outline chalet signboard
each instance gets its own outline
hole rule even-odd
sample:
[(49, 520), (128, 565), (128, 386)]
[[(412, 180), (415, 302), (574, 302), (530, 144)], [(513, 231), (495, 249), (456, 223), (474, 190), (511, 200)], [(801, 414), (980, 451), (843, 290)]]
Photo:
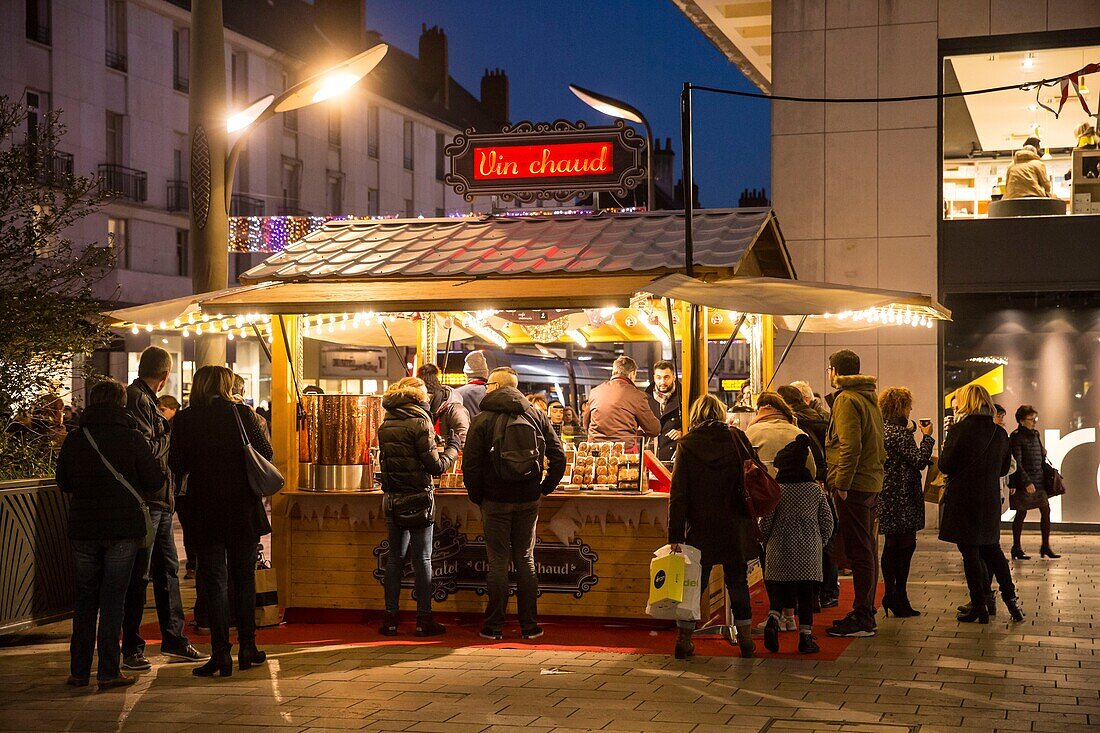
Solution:
[(532, 202), (537, 199), (565, 201), (594, 192), (608, 192), (621, 197), (640, 184), (646, 174), (644, 164), (645, 140), (621, 120), (611, 126), (589, 127), (582, 120), (574, 123), (559, 119), (552, 123), (521, 122), (495, 133), (479, 133), (471, 129), (458, 135), (444, 150), (450, 161), (450, 171), (444, 180), (469, 202), (477, 196), (496, 196), (506, 201)]

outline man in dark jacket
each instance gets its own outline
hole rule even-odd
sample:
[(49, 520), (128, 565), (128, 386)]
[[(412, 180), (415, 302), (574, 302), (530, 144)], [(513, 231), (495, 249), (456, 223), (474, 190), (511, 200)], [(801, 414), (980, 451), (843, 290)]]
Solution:
[(675, 374), (674, 366), (670, 361), (660, 360), (653, 365), (651, 383), (646, 392), (651, 410), (660, 422), (660, 433), (658, 437), (658, 449), (657, 454), (660, 461), (672, 461), (678, 442), (682, 435), (682, 411), (680, 386)]
[[(488, 602), (481, 636), (491, 639), (501, 639), (507, 608), (509, 563), (513, 563), (517, 580), (517, 608), (523, 637), (531, 640), (543, 634), (537, 623), (538, 583), (534, 559), (534, 550), (540, 497), (551, 493), (561, 480), (565, 469), (565, 457), (560, 441), (547, 416), (533, 407), (519, 390), (515, 371), (506, 367), (494, 370), (489, 376), (486, 396), (481, 402), (481, 412), (472, 421), (463, 458), (464, 483), (471, 501), (480, 506), (488, 560)], [(527, 481), (504, 481), (494, 463), (494, 441), (506, 420), (521, 414), (541, 434), (545, 447), (546, 473), (538, 471)]]
[(152, 581), (154, 600), (161, 632), (161, 653), (175, 660), (197, 662), (208, 658), (193, 647), (185, 634), (183, 609), (178, 576), (179, 565), (173, 529), (174, 490), (168, 465), (170, 425), (159, 410), (157, 393), (166, 385), (173, 366), (171, 354), (160, 347), (150, 346), (142, 352), (139, 362), (137, 379), (126, 389), (127, 408), (150, 447), (164, 474), (161, 489), (148, 503), (155, 530), (153, 546), (138, 551), (126, 596), (122, 640), (123, 668), (138, 671), (150, 669), (151, 665), (144, 654), (145, 642), (139, 632), (145, 608), (148, 584)]
[(138, 432), (132, 418), (125, 412), (125, 387), (114, 380), (104, 380), (88, 391), (88, 406), (81, 419), (82, 428), (68, 434), (57, 459), (56, 481), (60, 490), (71, 494), (68, 529), (74, 555), (74, 569), (77, 591), (74, 608), (69, 685), (83, 688), (89, 681), (93, 656), (97, 643), (97, 616), (98, 620), (98, 684), (101, 689), (129, 685), (137, 680), (121, 673), (119, 640), (123, 614), (123, 599), (140, 542), (147, 532), (139, 501), (112, 473), (112, 467), (146, 501), (162, 488), (164, 475), (143, 437)]
[(832, 407), (832, 416), (826, 436), (827, 486), (834, 496), (839, 517), (840, 537), (853, 574), (854, 598), (852, 611), (828, 630), (829, 636), (852, 637), (868, 637), (876, 634), (875, 603), (878, 577), (877, 542), (874, 525), (876, 509), (884, 475), (885, 454), (883, 420), (877, 401), (876, 378), (860, 374), (859, 356), (850, 350), (842, 350), (830, 355), (829, 377), (837, 390)]

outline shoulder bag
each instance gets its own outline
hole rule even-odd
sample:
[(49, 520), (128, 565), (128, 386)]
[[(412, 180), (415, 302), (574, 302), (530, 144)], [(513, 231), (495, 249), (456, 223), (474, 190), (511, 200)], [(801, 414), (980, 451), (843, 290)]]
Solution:
[(771, 512), (778, 506), (781, 496), (781, 486), (756, 456), (755, 451), (740, 431), (734, 432), (731, 428), (730, 435), (743, 460), (743, 490), (744, 500), (750, 516), (758, 520)]
[(1066, 492), (1063, 475), (1047, 460), (1045, 460), (1042, 468), (1044, 479), (1044, 489), (1048, 497), (1054, 497), (1064, 495)]
[(138, 503), (144, 520), (145, 532), (139, 543), (140, 548), (150, 548), (155, 540), (155, 529), (147, 503), (125, 478), (118, 472), (102, 453), (88, 429), (83, 427), (82, 431), (89, 443), (97, 453), (102, 463), (117, 481), (130, 492)]
[(392, 522), (400, 529), (409, 530), (424, 528), (433, 524), (435, 507), (433, 490), (419, 492), (386, 494), (384, 505)]
[(267, 497), (278, 493), (284, 486), (285, 480), (281, 473), (273, 463), (257, 452), (251, 444), (236, 405), (232, 404), (231, 409), (235, 417), (243, 443), (245, 458), (245, 467), (249, 486), (258, 497)]

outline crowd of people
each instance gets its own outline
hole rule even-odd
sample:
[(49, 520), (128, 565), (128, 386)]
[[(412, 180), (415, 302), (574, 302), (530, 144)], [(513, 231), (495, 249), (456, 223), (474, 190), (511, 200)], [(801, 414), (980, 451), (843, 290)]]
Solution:
[[(561, 436), (580, 435), (591, 441), (655, 438), (659, 458), (673, 462), (667, 540), (676, 553), (686, 544), (700, 550), (704, 586), (714, 566), (722, 567), (739, 648), (746, 658), (755, 654), (747, 570), (750, 560), (761, 559), (770, 612), (760, 625), (766, 649), (778, 652), (782, 631), (799, 631), (797, 651), (811, 655), (820, 649), (813, 634), (814, 613), (838, 605), (840, 567), (852, 575), (853, 600), (850, 612), (827, 628), (831, 637), (875, 636), (878, 608), (899, 618), (921, 615), (909, 597), (908, 578), (925, 512), (922, 471), (936, 460), (931, 418), (913, 422), (913, 394), (901, 386), (878, 391), (875, 377), (861, 373), (859, 355), (845, 349), (830, 356), (827, 377), (833, 390), (823, 399), (803, 380), (757, 395), (755, 416), (743, 432), (728, 420), (726, 406), (712, 394), (699, 396), (683, 420), (681, 388), (671, 362), (656, 362), (648, 391), (636, 387), (638, 365), (626, 355), (614, 360), (611, 378), (593, 389), (579, 410), (520, 391), (517, 373), (507, 366), (490, 370), (480, 351), (466, 355), (466, 384), (455, 389), (441, 384), (439, 368), (430, 364), (389, 386), (383, 398), (384, 419), (377, 432), (384, 512), (388, 535), (381, 634), (401, 634), (400, 589), (407, 555), (415, 574), (415, 635), (429, 637), (447, 632), (432, 614), (433, 481), (462, 457), (463, 481), (470, 500), (480, 508), (487, 555), (487, 599), (481, 637), (502, 639), (509, 596), (509, 569), (514, 570), (520, 636), (540, 638), (534, 551), (540, 499), (556, 489), (566, 466)], [(273, 456), (265, 420), (243, 401), (243, 380), (224, 367), (205, 366), (195, 372), (186, 409), (162, 391), (173, 368), (170, 353), (152, 346), (141, 355), (137, 379), (128, 387), (107, 379), (89, 390), (86, 410), (61, 444), (56, 477), (60, 488), (73, 494), (69, 527), (76, 561), (78, 590), (73, 628), (69, 685), (89, 685), (93, 650), (98, 644), (97, 684), (104, 689), (133, 683), (123, 671), (149, 669), (140, 628), (147, 588), (151, 582), (161, 634), (161, 653), (176, 660), (196, 662), (195, 676), (232, 675), (230, 624), (237, 625), (238, 669), (246, 670), (266, 660), (255, 641), (255, 575), (258, 540), (272, 530), (263, 502), (249, 487), (244, 460), (246, 443), (269, 460)], [(1005, 412), (980, 385), (960, 388), (936, 466), (946, 477), (938, 538), (958, 546), (970, 598), (959, 608), (958, 621), (985, 623), (996, 613), (993, 578), (1012, 620), (1024, 618), (998, 537), (1006, 496), (1015, 512), (1013, 558), (1025, 560), (1020, 533), (1027, 510), (1041, 511), (1043, 557), (1058, 557), (1050, 547), (1049, 508), (1035, 408), (1024, 404), (1015, 414), (1019, 426), (1010, 436), (1003, 427)], [(211, 636), (211, 654), (200, 653), (186, 637), (172, 524), (175, 511), (183, 526), (188, 559), (195, 562), (198, 600)], [(761, 466), (779, 483), (778, 504), (762, 516), (754, 516), (744, 493), (746, 462)], [(692, 657), (695, 622), (678, 622), (676, 657)], [(884, 595), (876, 597), (881, 572)]]

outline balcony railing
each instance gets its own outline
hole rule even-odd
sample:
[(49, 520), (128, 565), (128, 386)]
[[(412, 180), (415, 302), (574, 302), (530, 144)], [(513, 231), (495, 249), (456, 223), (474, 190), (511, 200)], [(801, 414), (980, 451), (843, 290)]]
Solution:
[(286, 201), (278, 207), (278, 214), (285, 216), (293, 216), (302, 217), (311, 216), (311, 212), (300, 208), (298, 208), (298, 202), (294, 201)]
[(127, 56), (122, 53), (108, 49), (105, 53), (105, 57), (106, 65), (110, 68), (125, 72), (127, 71)]
[(137, 202), (145, 202), (147, 198), (147, 172), (116, 164), (103, 163), (98, 165), (98, 174), (105, 189), (114, 193), (120, 198)]
[(180, 212), (189, 211), (189, 186), (187, 181), (179, 180), (168, 180), (167, 185), (166, 210), (171, 211), (176, 211)]
[(189, 93), (189, 77), (176, 75), (174, 77), (173, 86), (175, 90), (185, 93)]
[(32, 146), (28, 146), (27, 155), (27, 164), (35, 179), (40, 185), (49, 185), (59, 182), (63, 176), (73, 176), (74, 166), (72, 154), (55, 150), (36, 149)]
[(263, 216), (265, 213), (265, 204), (262, 199), (244, 194), (232, 194), (231, 201), (230, 214), (233, 216)]
[(28, 14), (26, 21), (26, 38), (45, 45), (51, 45), (51, 30), (48, 24), (41, 24), (38, 19)]

